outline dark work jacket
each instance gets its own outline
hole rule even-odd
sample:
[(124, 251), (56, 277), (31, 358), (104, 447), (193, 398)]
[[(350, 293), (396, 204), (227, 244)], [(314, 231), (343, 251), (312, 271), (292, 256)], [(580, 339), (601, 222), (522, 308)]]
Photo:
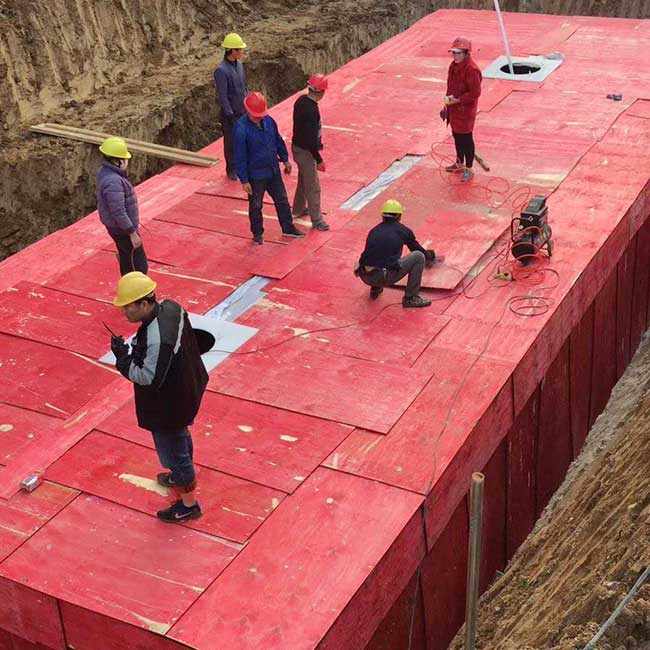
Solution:
[(399, 262), (402, 252), (403, 246), (407, 246), (410, 251), (420, 251), (426, 255), (426, 250), (418, 243), (412, 230), (395, 219), (389, 219), (372, 228), (368, 234), (365, 248), (359, 260), (360, 265), (369, 266), (391, 270), (399, 270)]
[(96, 194), (98, 211), (101, 222), (112, 235), (126, 235), (137, 231), (139, 223), (139, 216), (137, 198), (133, 187), (127, 176), (126, 170), (121, 169), (105, 160), (98, 171), (96, 177)]
[(303, 95), (298, 98), (294, 104), (293, 113), (293, 131), (292, 144), (311, 153), (317, 163), (322, 162), (322, 158), (319, 152), (323, 148), (321, 140), (321, 118), (317, 102), (307, 95)]
[(453, 132), (463, 134), (472, 133), (477, 113), (478, 101), (481, 91), (482, 73), (472, 58), (468, 56), (460, 63), (452, 62), (449, 68), (447, 86), (447, 95), (452, 95), (461, 101), (460, 103), (447, 106), (450, 125)]
[(242, 116), (245, 112), (243, 101), (248, 93), (245, 70), (243, 64), (239, 61), (232, 62), (225, 58), (214, 71), (214, 78), (218, 101), (224, 116), (231, 120), (235, 120)]
[(263, 116), (259, 127), (249, 119), (248, 115), (244, 115), (235, 124), (234, 133), (235, 168), (241, 182), (246, 183), (251, 180), (270, 179), (275, 175), (280, 174), (279, 161), (284, 163), (288, 161), (288, 154), (286, 146), (278, 130), (276, 122), (269, 115)]
[(119, 370), (134, 383), (136, 413), (139, 426), (150, 431), (178, 431), (191, 424), (197, 414), (208, 379), (208, 374), (202, 361), (194, 332), (184, 309), (173, 300), (164, 300), (154, 306), (151, 320), (141, 323), (133, 342), (130, 363)]

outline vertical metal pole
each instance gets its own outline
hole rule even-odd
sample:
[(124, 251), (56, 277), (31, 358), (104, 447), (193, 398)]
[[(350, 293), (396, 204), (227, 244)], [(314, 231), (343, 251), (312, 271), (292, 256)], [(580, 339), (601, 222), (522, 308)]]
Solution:
[(479, 583), (480, 551), (481, 545), (483, 510), (484, 474), (477, 472), (472, 474), (469, 543), (467, 588), (465, 630), (465, 650), (474, 650), (475, 646), (477, 609)]
[(494, 4), (498, 22), (502, 38), (504, 43), (505, 51), (508, 63), (510, 74), (514, 75), (514, 70), (507, 37), (504, 24), (503, 19), (500, 8), (499, 0), (494, 0)]

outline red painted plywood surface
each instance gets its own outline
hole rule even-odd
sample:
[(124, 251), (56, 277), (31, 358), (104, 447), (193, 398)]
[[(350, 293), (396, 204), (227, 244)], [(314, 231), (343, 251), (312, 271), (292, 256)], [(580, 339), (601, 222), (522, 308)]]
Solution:
[[(46, 475), (49, 479), (107, 499), (144, 513), (153, 514), (177, 501), (179, 497), (175, 490), (169, 490), (156, 484), (156, 473), (167, 470), (160, 466), (156, 453), (152, 450), (116, 437), (93, 431), (49, 468)], [(244, 542), (279, 504), (284, 495), (278, 491), (206, 468), (197, 466), (197, 496), (203, 511), (203, 517), (186, 523), (188, 527), (239, 542)]]
[[(352, 432), (352, 427), (208, 391), (203, 398), (200, 411), (191, 430), (194, 443), (195, 461), (201, 465), (289, 493), (295, 491), (306, 477), (310, 475), (333, 449)], [(129, 402), (98, 425), (98, 429), (153, 448), (151, 433), (136, 426), (134, 402)]]
[[(165, 633), (236, 555), (236, 550), (216, 539), (181, 526), (169, 526), (151, 517), (91, 496), (81, 496), (31, 538), (0, 566), (0, 575), (44, 594), (44, 603), (49, 603), (53, 597), (96, 612), (161, 634)], [(37, 620), (61, 622), (58, 616), (41, 614)], [(0, 589), (11, 583), (3, 579)]]
[[(362, 427), (386, 433), (407, 408), (427, 382), (429, 374), (413, 368), (405, 369), (401, 366), (383, 364), (379, 373), (377, 364), (361, 359), (353, 359), (313, 349), (308, 340), (297, 337), (290, 346), (244, 356), (231, 356), (211, 373), (208, 387), (221, 393), (354, 426)], [(259, 378), (253, 386), (249, 380), (252, 376)], [(386, 399), (386, 388), (390, 386), (390, 399)]]
[(110, 336), (102, 326), (102, 320), (115, 330), (121, 325), (123, 331), (133, 332), (135, 328), (125, 320), (120, 310), (103, 302), (85, 299), (38, 285), (25, 282), (21, 282), (0, 296), (0, 330), (6, 333), (93, 357), (101, 357), (110, 347)]
[(645, 262), (650, 259), (650, 222), (646, 222), (639, 230), (636, 237), (636, 255), (637, 263), (634, 278), (632, 301), (632, 313), (630, 337), (631, 353), (635, 352), (647, 327), (648, 294), (650, 287), (650, 265)]
[[(421, 503), (421, 497), (381, 484), (321, 468), (291, 497), (283, 503), (231, 565), (174, 627), (169, 636), (196, 647), (209, 647), (216, 637), (224, 647), (237, 647), (241, 650), (258, 649), (315, 648), (365, 580), (412, 518)], [(408, 581), (408, 577), (395, 593), (395, 599)], [(358, 509), (359, 500), (363, 500), (364, 508)]]
[(616, 376), (618, 381), (632, 358), (633, 351), (631, 347), (631, 330), (633, 299), (636, 268), (636, 242), (632, 241), (617, 266), (617, 309), (616, 332)]
[(590, 410), (592, 379), (594, 319), (594, 304), (586, 311), (571, 335), (570, 342), (570, 395), (572, 448), (574, 457), (578, 455), (586, 439), (590, 426)]
[(93, 398), (115, 379), (115, 374), (104, 368), (81, 358), (69, 352), (35, 342), (0, 334), (0, 393), (2, 402), (19, 407), (34, 410), (61, 418), (65, 418)]

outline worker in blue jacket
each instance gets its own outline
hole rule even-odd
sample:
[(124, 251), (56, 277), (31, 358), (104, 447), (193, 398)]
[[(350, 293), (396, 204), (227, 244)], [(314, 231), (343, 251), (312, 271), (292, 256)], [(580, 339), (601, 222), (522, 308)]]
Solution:
[(226, 163), (226, 172), (230, 180), (238, 180), (235, 171), (233, 145), (233, 128), (235, 123), (245, 112), (243, 101), (248, 92), (245, 69), (241, 61), (243, 50), (248, 46), (237, 33), (228, 33), (221, 44), (225, 51), (223, 60), (216, 69), (214, 73), (214, 78), (218, 102), (220, 107), (220, 118), (222, 126), (224, 145), (224, 155)]
[(124, 139), (117, 137), (109, 137), (104, 140), (99, 148), (103, 156), (103, 162), (96, 176), (96, 190), (97, 206), (100, 220), (117, 246), (121, 276), (133, 271), (148, 272), (148, 262), (139, 231), (139, 216), (137, 198), (133, 187), (127, 176), (127, 168), (131, 155)]
[(249, 198), (249, 220), (254, 243), (263, 245), (263, 219), (262, 210), (264, 194), (268, 191), (274, 203), (283, 234), (290, 237), (304, 237), (304, 233), (297, 229), (294, 225), (285, 187), (281, 176), (279, 163), (282, 162), (285, 174), (290, 174), (292, 169), (286, 145), (279, 133), (276, 122), (267, 113), (267, 106), (265, 96), (258, 92), (251, 92), (244, 100), (246, 114), (235, 124), (234, 135), (235, 163), (238, 178)]

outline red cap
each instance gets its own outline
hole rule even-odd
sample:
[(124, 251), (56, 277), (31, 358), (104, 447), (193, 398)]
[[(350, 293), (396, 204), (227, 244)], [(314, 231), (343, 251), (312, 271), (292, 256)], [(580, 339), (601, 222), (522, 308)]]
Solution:
[(471, 52), (472, 48), (472, 44), (470, 40), (466, 38), (462, 37), (457, 37), (453, 42), (449, 51), (458, 50), (465, 50)]
[(309, 88), (315, 91), (320, 92), (325, 92), (328, 88), (328, 81), (326, 76), (320, 73), (314, 73), (309, 79), (308, 84)]
[(264, 117), (267, 113), (267, 105), (266, 100), (263, 94), (259, 92), (251, 92), (244, 98), (244, 106), (249, 115), (258, 118)]

